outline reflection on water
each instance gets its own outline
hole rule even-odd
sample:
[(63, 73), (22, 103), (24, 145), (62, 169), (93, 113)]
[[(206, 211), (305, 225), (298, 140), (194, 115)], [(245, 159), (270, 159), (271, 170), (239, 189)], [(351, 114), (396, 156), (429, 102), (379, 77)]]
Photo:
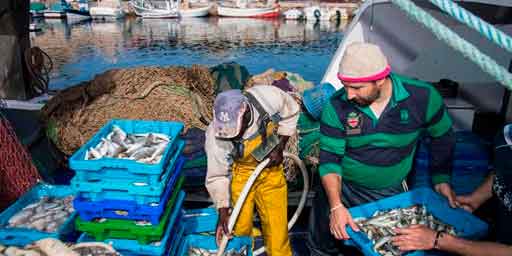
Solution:
[(334, 22), (317, 23), (293, 21), (209, 17), (204, 19), (158, 20), (129, 19), (113, 22), (102, 22), (92, 21), (70, 24), (63, 20), (42, 20), (43, 32), (31, 33), (32, 45), (40, 47), (50, 55), (55, 63), (50, 88), (64, 88), (92, 78), (96, 75), (109, 69), (147, 65), (155, 65), (159, 66), (200, 64), (211, 65), (234, 61), (246, 66), (253, 75), (271, 68), (299, 73), (307, 79), (318, 83), (324, 72), (341, 39), (346, 23)]

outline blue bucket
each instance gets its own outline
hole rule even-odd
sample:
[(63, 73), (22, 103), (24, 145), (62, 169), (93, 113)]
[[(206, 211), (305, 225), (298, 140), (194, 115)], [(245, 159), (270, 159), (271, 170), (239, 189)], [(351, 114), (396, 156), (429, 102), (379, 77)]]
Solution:
[(322, 108), (327, 102), (331, 96), (337, 90), (329, 83), (324, 83), (303, 92), (303, 102), (307, 111), (316, 119), (319, 120), (321, 116)]

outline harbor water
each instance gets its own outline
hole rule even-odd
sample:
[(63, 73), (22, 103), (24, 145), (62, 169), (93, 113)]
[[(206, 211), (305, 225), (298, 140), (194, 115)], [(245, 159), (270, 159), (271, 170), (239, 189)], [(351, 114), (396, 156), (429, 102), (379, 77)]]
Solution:
[(129, 18), (117, 21), (90, 21), (74, 23), (59, 19), (55, 20), (49, 19), (36, 21), (42, 28), (42, 32), (30, 32), (32, 45), (40, 47), (52, 58), (54, 66), (51, 76), (50, 89), (61, 89), (92, 79), (97, 75), (111, 69), (145, 66), (159, 66), (200, 64), (211, 66), (228, 62), (236, 62), (246, 67), (252, 75), (261, 73), (270, 68), (297, 73), (316, 84), (320, 82), (330, 60), (341, 40), (348, 21), (331, 21), (313, 22), (273, 19), (254, 19), (209, 17), (208, 18), (174, 19), (153, 19)]

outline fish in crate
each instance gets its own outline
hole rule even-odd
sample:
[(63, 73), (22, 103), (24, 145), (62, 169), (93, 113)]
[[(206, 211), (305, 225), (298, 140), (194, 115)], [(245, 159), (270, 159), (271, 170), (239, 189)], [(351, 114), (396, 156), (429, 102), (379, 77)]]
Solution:
[(135, 160), (135, 161), (143, 163), (154, 164), (159, 163), (166, 148), (170, 140), (169, 136), (164, 134), (154, 133), (128, 134), (118, 126), (114, 125), (111, 132), (94, 147), (89, 148), (85, 156), (85, 160), (93, 160), (100, 159), (104, 157)]
[[(188, 251), (188, 255), (191, 256), (214, 256), (218, 255), (216, 250), (211, 250), (200, 248), (195, 247), (191, 247)], [(222, 255), (226, 256), (248, 256), (248, 250), (247, 246), (242, 246), (239, 250), (231, 249), (227, 251)]]
[(376, 211), (370, 218), (358, 218), (354, 220), (360, 229), (362, 231), (367, 235), (368, 239), (372, 242), (374, 251), (382, 255), (391, 256), (395, 256), (402, 255), (399, 249), (392, 244), (392, 238), (396, 235), (395, 230), (397, 228), (406, 228), (412, 225), (424, 225), (435, 231), (442, 231), (455, 236), (457, 235), (455, 228), (449, 225), (445, 224), (429, 213), (424, 205), (414, 205), (406, 208), (399, 208), (383, 211)]
[(64, 198), (43, 197), (38, 201), (26, 206), (8, 220), (8, 227), (13, 228), (25, 228), (34, 229), (45, 232), (55, 232), (71, 215), (74, 211), (72, 204), (74, 196), (68, 196)]

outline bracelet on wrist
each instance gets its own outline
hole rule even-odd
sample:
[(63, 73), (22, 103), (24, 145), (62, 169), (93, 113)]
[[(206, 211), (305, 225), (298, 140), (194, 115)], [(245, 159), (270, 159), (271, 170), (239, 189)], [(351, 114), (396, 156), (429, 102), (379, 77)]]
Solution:
[(331, 213), (336, 210), (343, 207), (343, 204), (340, 204), (330, 209), (330, 211)]
[(439, 250), (440, 248), (439, 242), (442, 237), (443, 237), (445, 232), (441, 231), (438, 231), (436, 234), (436, 236), (434, 242), (433, 248)]

